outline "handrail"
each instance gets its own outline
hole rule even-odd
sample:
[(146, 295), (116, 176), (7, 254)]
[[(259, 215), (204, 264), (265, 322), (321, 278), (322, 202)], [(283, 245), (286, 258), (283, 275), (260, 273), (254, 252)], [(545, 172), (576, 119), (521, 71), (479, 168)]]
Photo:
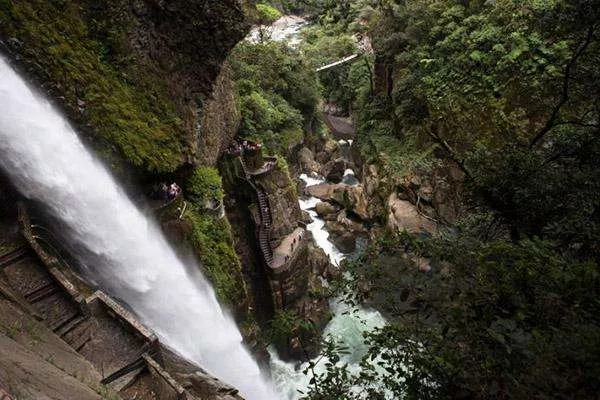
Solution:
[(352, 60), (359, 57), (361, 55), (359, 54), (353, 54), (335, 62), (325, 65), (316, 69), (316, 72), (319, 72), (340, 65), (344, 63)]
[[(264, 220), (263, 211), (259, 201), (259, 215), (261, 220), (259, 226), (258, 238), (259, 240), (259, 246), (267, 265), (271, 266), (273, 259), (273, 250), (270, 243), (270, 228), (267, 227), (267, 223)], [(249, 184), (254, 191), (258, 199), (260, 199), (260, 194), (262, 189), (260, 189), (251, 181), (245, 164), (241, 158), (238, 159), (246, 176), (242, 178), (236, 171), (236, 176)], [(263, 194), (267, 203), (267, 206), (270, 210), (270, 207), (267, 196)], [(266, 249), (263, 244), (266, 240)]]

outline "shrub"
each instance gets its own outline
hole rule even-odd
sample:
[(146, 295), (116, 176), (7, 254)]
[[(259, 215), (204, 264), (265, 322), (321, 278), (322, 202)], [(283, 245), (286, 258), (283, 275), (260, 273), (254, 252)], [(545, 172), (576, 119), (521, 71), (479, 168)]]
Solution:
[(279, 19), (282, 15), (280, 11), (273, 7), (266, 4), (256, 4), (256, 8), (258, 11), (260, 23), (264, 25), (273, 23)]
[(230, 225), (225, 218), (215, 219), (209, 216), (199, 214), (193, 211), (187, 211), (185, 217), (192, 225), (192, 231), (190, 239), (194, 248), (197, 249), (204, 273), (211, 282), (219, 300), (230, 306), (238, 305), (241, 299), (245, 299), (245, 286), (241, 272), (241, 265), (238, 257), (233, 247)]
[(221, 178), (217, 170), (213, 168), (201, 166), (195, 169), (192, 174), (186, 185), (186, 198), (192, 202), (198, 210), (204, 207), (205, 202), (215, 199), (220, 203), (222, 200), (224, 195)]

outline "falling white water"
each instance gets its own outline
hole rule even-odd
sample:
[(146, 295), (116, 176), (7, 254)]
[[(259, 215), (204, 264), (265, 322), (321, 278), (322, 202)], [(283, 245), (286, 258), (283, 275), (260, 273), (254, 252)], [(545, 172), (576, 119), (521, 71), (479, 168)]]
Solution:
[[(378, 311), (362, 308), (356, 309), (348, 305), (341, 299), (334, 299), (329, 303), (333, 316), (323, 332), (323, 338), (331, 337), (338, 343), (344, 343), (349, 349), (349, 354), (342, 355), (340, 362), (348, 364), (348, 369), (352, 372), (360, 371), (359, 363), (368, 350), (363, 339), (363, 333), (385, 325), (385, 319)], [(280, 360), (274, 350), (270, 348), (271, 358), (271, 371), (274, 383), (284, 399), (289, 400), (297, 400), (300, 396), (298, 390), (306, 391), (310, 384), (311, 373), (306, 374), (302, 372), (308, 368), (308, 362), (298, 366)], [(311, 215), (312, 221), (307, 227), (311, 232), (317, 245), (323, 249), (334, 265), (338, 266), (338, 264), (349, 255), (340, 252), (334, 244), (328, 240), (329, 234), (324, 228), (326, 224), (313, 209), (320, 200), (314, 197), (310, 197), (304, 200), (300, 200), (300, 207)], [(316, 178), (303, 174), (299, 177), (308, 187), (326, 182), (321, 178)], [(322, 375), (326, 369), (325, 365), (328, 360), (324, 359), (311, 360), (316, 363), (315, 372)], [(345, 171), (345, 177), (356, 179), (352, 170)]]
[(135, 207), (101, 164), (87, 150), (64, 118), (46, 101), (29, 89), (23, 79), (0, 57), (0, 166), (23, 195), (44, 204), (52, 215), (62, 221), (68, 230), (67, 235), (77, 247), (84, 249), (88, 258), (81, 261), (88, 264), (96, 282), (111, 293), (127, 302), (147, 325), (157, 333), (163, 341), (219, 378), (239, 389), (247, 399), (263, 400), (275, 398), (268, 386), (261, 378), (259, 368), (241, 343), (242, 338), (233, 320), (222, 311), (209, 284), (198, 272), (191, 277), (187, 270), (194, 271), (196, 266), (186, 267), (174, 254), (157, 228)]

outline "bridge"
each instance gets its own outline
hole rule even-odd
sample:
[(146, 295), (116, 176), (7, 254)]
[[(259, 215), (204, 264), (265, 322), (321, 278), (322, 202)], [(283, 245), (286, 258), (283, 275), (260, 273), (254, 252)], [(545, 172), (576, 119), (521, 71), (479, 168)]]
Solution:
[(316, 69), (316, 72), (318, 72), (336, 67), (345, 63), (353, 60), (359, 57), (361, 55), (359, 54), (354, 54), (337, 61), (320, 67)]

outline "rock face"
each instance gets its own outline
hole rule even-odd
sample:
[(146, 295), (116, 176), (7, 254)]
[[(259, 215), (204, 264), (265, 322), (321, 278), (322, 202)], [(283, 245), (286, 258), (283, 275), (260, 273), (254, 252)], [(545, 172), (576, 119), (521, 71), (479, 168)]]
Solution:
[(276, 248), (283, 238), (294, 231), (302, 219), (302, 215), (299, 207), (297, 194), (293, 184), (286, 172), (277, 167), (269, 174), (265, 174), (255, 178), (258, 185), (266, 190), (269, 200), (270, 212), (272, 220), (271, 233), (271, 241)]
[(341, 158), (337, 158), (337, 159), (329, 161), (324, 165), (320, 169), (319, 173), (323, 176), (329, 181), (337, 183), (342, 181), (346, 167), (346, 162)]
[(392, 181), (390, 177), (383, 176), (376, 165), (370, 164), (364, 164), (360, 172), (368, 201), (369, 210), (371, 215), (389, 216), (391, 212), (390, 204), (390, 195), (394, 195), (394, 201), (403, 200), (418, 206), (420, 212), (435, 220), (451, 222), (456, 220), (463, 212), (464, 207), (462, 183), (464, 175), (458, 168), (443, 162), (436, 169), (427, 171), (413, 171), (407, 176), (397, 177)]
[[(249, 29), (239, 0), (214, 1), (210, 0), (149, 0), (98, 2), (87, 0), (73, 0), (68, 7), (59, 3), (25, 0), (0, 6), (0, 50), (61, 107), (79, 129), (81, 133), (119, 175), (124, 177), (149, 172), (172, 172), (189, 163), (205, 162), (214, 163), (214, 156), (204, 161), (205, 153), (196, 154), (208, 142), (215, 141), (232, 123), (225, 117), (207, 117), (209, 112), (228, 110), (232, 103), (224, 74), (213, 90), (223, 63), (232, 47), (245, 36)], [(207, 154), (218, 154), (220, 149), (211, 143)], [(52, 46), (63, 49), (59, 55), (51, 50)], [(65, 63), (58, 68), (57, 57)]]
[(329, 275), (329, 261), (323, 251), (313, 246), (310, 232), (305, 231), (305, 217), (300, 209), (295, 186), (287, 172), (276, 163), (271, 170), (260, 169), (256, 175), (236, 157), (229, 157), (221, 163), (222, 174), (225, 178), (225, 188), (231, 198), (236, 198), (235, 213), (239, 216), (241, 208), (246, 216), (246, 228), (242, 229), (242, 220), (235, 222), (238, 239), (238, 253), (250, 255), (242, 258), (247, 278), (253, 290), (255, 304), (260, 311), (258, 317), (265, 329), (273, 318), (280, 314), (292, 315), (300, 321), (311, 322), (315, 329), (306, 329), (300, 326), (294, 327), (288, 337), (278, 339), (275, 344), (281, 357), (285, 359), (298, 359), (314, 353), (322, 329), (330, 317), (327, 298), (316, 294), (323, 292), (321, 278)]
[(285, 360), (305, 360), (307, 355), (314, 356), (318, 350), (320, 334), (331, 317), (327, 298), (321, 294), (325, 292), (321, 278), (327, 278), (332, 276), (333, 272), (328, 258), (322, 250), (314, 245), (308, 233), (304, 246), (292, 268), (285, 274), (273, 276), (271, 283), (275, 303), (280, 304), (276, 309), (291, 312), (302, 321), (312, 325), (312, 329), (306, 329), (302, 327), (294, 327), (287, 338), (276, 344), (280, 357)]
[(368, 208), (368, 201), (363, 188), (361, 185), (354, 186), (343, 184), (336, 184), (324, 183), (317, 185), (311, 186), (306, 189), (307, 193), (321, 200), (337, 204), (347, 210), (352, 212), (364, 221), (368, 221), (371, 220), (371, 214)]
[(196, 139), (192, 144), (192, 151), (195, 155), (194, 160), (208, 166), (215, 166), (219, 156), (228, 146), (235, 136), (239, 127), (241, 116), (235, 102), (235, 89), (231, 71), (226, 62), (213, 87), (212, 95), (206, 100), (203, 108), (199, 108), (198, 111), (201, 117), (196, 130)]
[(436, 229), (436, 224), (432, 221), (426, 218), (419, 213), (415, 205), (408, 201), (399, 199), (396, 193), (390, 195), (388, 202), (388, 208), (390, 212), (388, 216), (388, 227), (401, 231), (405, 230), (411, 233), (417, 234), (420, 233), (433, 233)]
[[(208, 0), (176, 1), (147, 0), (133, 2), (130, 10), (137, 20), (128, 34), (130, 47), (135, 54), (143, 59), (169, 81), (170, 98), (176, 105), (186, 127), (189, 150), (188, 161), (200, 162), (206, 165), (215, 165), (218, 155), (229, 142), (229, 138), (235, 133), (240, 119), (235, 107), (234, 91), (229, 70), (226, 66), (221, 74), (223, 62), (229, 51), (246, 33), (248, 29), (239, 0), (228, 0), (216, 2)], [(207, 41), (200, 38), (212, 38)]]

